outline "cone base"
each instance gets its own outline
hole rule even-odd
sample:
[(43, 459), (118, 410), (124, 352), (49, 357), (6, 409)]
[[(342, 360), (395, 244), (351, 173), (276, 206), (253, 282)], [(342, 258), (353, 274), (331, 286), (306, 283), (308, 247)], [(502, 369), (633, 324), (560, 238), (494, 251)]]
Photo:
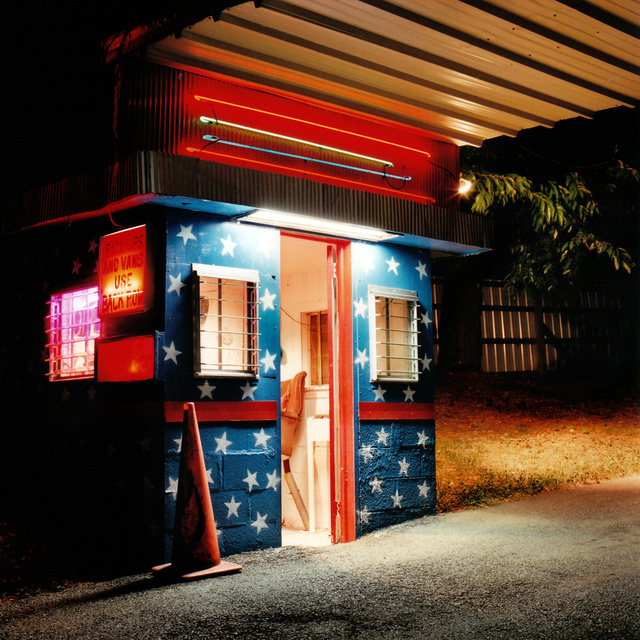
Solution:
[[(207, 568), (183, 574), (178, 577), (184, 580), (193, 580), (240, 571), (242, 569), (241, 565), (225, 561), (219, 563)], [(182, 570), (174, 566), (170, 563), (159, 565), (152, 568), (152, 572), (157, 575), (179, 575), (184, 568)]]

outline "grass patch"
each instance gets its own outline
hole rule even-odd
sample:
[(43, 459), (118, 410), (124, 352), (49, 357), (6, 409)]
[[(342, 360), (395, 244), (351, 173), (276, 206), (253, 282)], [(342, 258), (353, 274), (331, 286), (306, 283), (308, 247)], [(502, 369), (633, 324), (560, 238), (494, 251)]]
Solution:
[(606, 479), (640, 474), (640, 414), (635, 397), (596, 405), (578, 401), (573, 397), (564, 403), (555, 397), (550, 405), (545, 396), (528, 393), (526, 399), (511, 391), (505, 406), (486, 400), (495, 397), (491, 389), (467, 395), (456, 390), (443, 393), (436, 422), (437, 510), (443, 512), (489, 505), (530, 495), (568, 485), (598, 482)]

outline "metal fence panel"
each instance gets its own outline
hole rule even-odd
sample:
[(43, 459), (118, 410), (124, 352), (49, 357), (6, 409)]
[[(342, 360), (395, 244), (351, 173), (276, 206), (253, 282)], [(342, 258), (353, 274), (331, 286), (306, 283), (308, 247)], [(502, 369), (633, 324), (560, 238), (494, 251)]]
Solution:
[[(571, 294), (561, 296), (546, 294), (542, 296), (543, 320), (550, 333), (546, 340), (546, 369), (555, 370), (565, 363), (578, 361), (596, 363), (604, 369), (618, 367), (628, 360), (629, 350), (635, 347), (635, 336), (632, 306), (624, 292), (613, 288), (596, 288), (588, 290), (579, 290)], [(524, 291), (511, 295), (505, 290), (503, 282), (493, 280), (482, 282), (483, 304), (480, 318), (482, 342), (482, 370), (486, 372), (522, 372), (535, 370), (536, 335), (533, 297)], [(439, 353), (438, 333), (441, 323), (443, 281), (435, 278), (433, 284), (434, 318), (434, 350), (436, 363)]]

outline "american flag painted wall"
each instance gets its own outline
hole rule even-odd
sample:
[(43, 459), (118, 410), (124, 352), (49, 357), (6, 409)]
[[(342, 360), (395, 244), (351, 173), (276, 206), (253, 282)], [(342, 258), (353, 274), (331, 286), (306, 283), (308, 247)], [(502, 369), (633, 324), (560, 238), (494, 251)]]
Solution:
[[(432, 314), (430, 258), (429, 252), (399, 245), (355, 243), (353, 252), (354, 336), (356, 407), (360, 409), (356, 433), (357, 461), (357, 531), (361, 534), (409, 519), (435, 512), (435, 428), (433, 416), (434, 389), (433, 378)], [(419, 298), (419, 381), (414, 383), (391, 382), (378, 384), (370, 382), (369, 335), (369, 310), (366, 306), (368, 284), (417, 291)], [(423, 417), (406, 419), (404, 405), (420, 405)], [(376, 410), (374, 420), (362, 416), (365, 403), (375, 403), (381, 406)]]
[[(169, 214), (167, 220), (167, 238), (165, 328), (159, 361), (165, 383), (166, 401), (197, 402), (200, 429), (221, 554), (229, 554), (264, 547), (279, 546), (281, 513), (281, 465), (279, 435), (277, 424), (277, 403), (280, 397), (279, 356), (279, 270), (280, 236), (277, 230), (229, 221), (206, 214)], [(259, 300), (260, 368), (258, 379), (193, 378), (193, 360), (191, 268), (192, 263), (206, 263), (220, 266), (256, 269), (260, 274)], [(167, 554), (170, 554), (180, 454), (182, 422), (168, 422), (165, 435), (165, 523), (167, 534)], [(243, 412), (247, 403), (260, 403), (250, 422), (234, 418), (222, 421), (202, 419), (205, 404), (210, 404), (214, 415), (219, 402), (230, 403), (231, 411)]]
[[(279, 269), (280, 241), (279, 230), (200, 214), (180, 214), (167, 217), (166, 305), (164, 337), (159, 362), (165, 382), (165, 396), (168, 401), (195, 401), (201, 409), (207, 404), (236, 403), (236, 411), (246, 410), (246, 403), (261, 403), (251, 421), (199, 419), (221, 552), (227, 554), (280, 544), (281, 495), (280, 458), (279, 428), (270, 406), (280, 399), (280, 276)], [(357, 532), (361, 534), (404, 520), (434, 512), (435, 494), (434, 416), (407, 419), (403, 406), (432, 407), (433, 395), (431, 321), (430, 267), (429, 252), (399, 245), (354, 243), (352, 271), (354, 298), (353, 302), (355, 403)], [(209, 379), (194, 379), (192, 371), (192, 336), (191, 263), (206, 263), (222, 266), (257, 269), (260, 274), (260, 375), (257, 381)], [(414, 290), (419, 294), (420, 376), (418, 383), (388, 383), (374, 386), (370, 381), (367, 287), (371, 284)], [(167, 555), (170, 551), (180, 451), (181, 423), (169, 421), (165, 435), (165, 523), (167, 534)], [(373, 420), (358, 420), (358, 407), (377, 403), (381, 406)]]

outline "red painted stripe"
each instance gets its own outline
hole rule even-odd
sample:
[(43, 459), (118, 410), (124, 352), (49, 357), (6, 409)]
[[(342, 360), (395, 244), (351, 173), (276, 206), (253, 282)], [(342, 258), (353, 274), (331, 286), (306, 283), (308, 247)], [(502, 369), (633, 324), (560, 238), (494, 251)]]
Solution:
[(361, 420), (431, 420), (435, 419), (435, 407), (433, 403), (400, 403), (378, 402), (359, 402), (359, 416)]
[[(277, 421), (278, 406), (276, 401), (239, 401), (237, 402), (194, 402), (197, 419), (203, 422), (242, 421)], [(170, 422), (182, 422), (184, 402), (176, 401), (169, 401), (164, 403), (165, 421)]]

